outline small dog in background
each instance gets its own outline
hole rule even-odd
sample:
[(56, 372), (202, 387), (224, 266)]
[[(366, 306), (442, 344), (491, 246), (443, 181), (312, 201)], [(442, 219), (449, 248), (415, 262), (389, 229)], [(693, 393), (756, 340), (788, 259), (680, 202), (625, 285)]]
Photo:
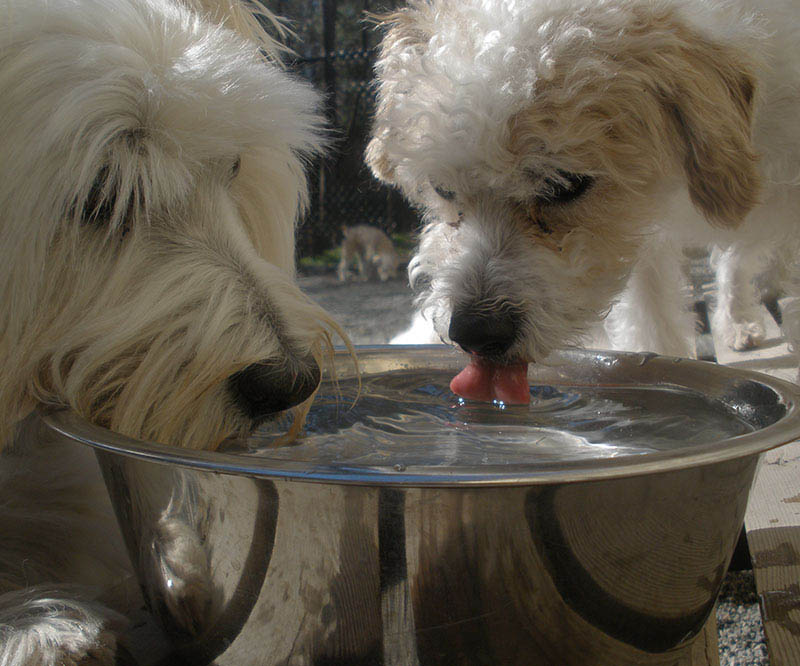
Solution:
[(298, 288), (295, 277), (295, 223), (307, 200), (304, 162), (324, 146), (319, 95), (308, 85), (287, 74), (278, 63), (279, 48), (253, 14), (254, 4), (237, 0), (0, 0), (0, 291), (5, 299), (0, 314), (0, 639), (0, 664), (113, 664), (123, 619), (75, 585), (107, 590), (129, 568), (92, 453), (61, 445), (28, 428), (26, 416), (41, 406), (67, 406), (94, 423), (133, 437), (184, 447), (213, 447), (227, 437), (245, 435), (272, 413), (306, 403), (319, 383), (321, 363), (339, 327)]
[[(504, 2), (500, 0), (410, 0), (409, 6), (382, 18), (386, 32), (377, 64), (378, 104), (366, 158), (376, 177), (397, 187), (425, 213), (420, 245), (408, 268), (412, 285), (419, 292), (418, 307), (440, 336), (470, 351), (472, 362), (452, 387), (468, 395), (497, 394), (489, 380), (516, 387), (506, 399), (528, 399), (519, 380), (528, 362), (544, 359), (554, 348), (579, 343), (603, 320), (615, 347), (690, 356), (694, 324), (683, 295), (682, 247), (764, 240), (781, 245), (796, 237), (800, 204), (800, 84), (797, 49), (800, 9), (797, 0), (757, 3), (742, 0), (573, 0)], [(784, 332), (799, 352), (800, 326), (784, 315)]]
[(390, 237), (378, 228), (368, 225), (357, 225), (343, 228), (343, 239), (341, 247), (341, 257), (338, 266), (338, 277), (341, 282), (347, 281), (350, 266), (355, 261), (359, 277), (363, 281), (378, 279), (383, 282), (396, 277), (400, 259), (398, 254)]

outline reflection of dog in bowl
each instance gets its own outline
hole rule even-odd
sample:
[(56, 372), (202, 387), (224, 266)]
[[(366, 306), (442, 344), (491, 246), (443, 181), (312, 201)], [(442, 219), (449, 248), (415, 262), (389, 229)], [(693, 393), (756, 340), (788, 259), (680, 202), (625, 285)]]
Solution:
[(398, 187), (424, 211), (425, 225), (418, 250), (410, 265), (410, 279), (421, 295), (419, 305), (439, 333), (472, 353), (488, 372), (473, 372), (454, 385), (469, 394), (472, 380), (521, 372), (525, 363), (545, 357), (555, 347), (578, 342), (618, 301), (609, 331), (616, 346), (687, 355), (691, 351), (692, 321), (681, 295), (680, 246), (700, 245), (738, 233), (740, 238), (794, 236), (800, 199), (800, 134), (796, 120), (800, 99), (797, 60), (797, 3), (619, 0), (602, 3), (578, 0), (504, 2), (500, 0), (452, 2), (411, 0), (409, 6), (385, 18), (386, 33), (377, 67), (379, 100), (367, 160), (377, 177)]
[(112, 538), (98, 537), (92, 519), (101, 501), (76, 453), (60, 452), (28, 435), (18, 424), (39, 405), (66, 405), (93, 422), (134, 437), (187, 447), (214, 446), (226, 437), (245, 434), (270, 414), (306, 402), (318, 384), (320, 360), (337, 326), (295, 285), (294, 223), (307, 198), (302, 160), (319, 151), (321, 124), (316, 93), (274, 64), (278, 48), (243, 3), (207, 0), (1, 0), (0, 26), (0, 291), (5, 299), (0, 314), (0, 435), (5, 448), (0, 465), (0, 611), (0, 662), (12, 664), (113, 663), (115, 626), (106, 610), (49, 584), (56, 580), (100, 585), (117, 570), (109, 552)]
[(396, 277), (400, 259), (389, 236), (379, 229), (368, 225), (358, 225), (344, 228), (340, 261), (338, 267), (338, 274), (339, 280), (344, 283), (347, 279), (350, 266), (355, 261), (359, 277), (363, 281), (378, 279), (383, 282)]

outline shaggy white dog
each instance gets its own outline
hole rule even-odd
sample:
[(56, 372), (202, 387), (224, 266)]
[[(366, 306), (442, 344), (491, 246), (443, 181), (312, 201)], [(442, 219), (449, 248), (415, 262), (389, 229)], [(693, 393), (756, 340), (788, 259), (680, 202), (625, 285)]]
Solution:
[[(685, 245), (772, 240), (777, 245), (796, 235), (800, 202), (800, 69), (796, 46), (800, 39), (800, 4), (794, 0), (757, 3), (740, 0), (411, 0), (409, 6), (383, 19), (387, 30), (377, 68), (379, 101), (367, 160), (377, 177), (398, 187), (424, 211), (425, 228), (409, 269), (412, 285), (420, 291), (419, 307), (441, 336), (472, 352), (473, 362), (452, 386), (465, 395), (527, 400), (521, 379), (526, 363), (544, 358), (553, 348), (575, 343), (615, 305), (607, 327), (615, 347), (688, 355), (693, 324), (682, 297), (678, 250)], [(799, 328), (787, 321), (786, 334)]]
[(270, 414), (307, 401), (319, 381), (318, 361), (337, 326), (295, 285), (294, 223), (307, 198), (303, 161), (322, 144), (317, 94), (276, 65), (276, 48), (246, 6), (231, 0), (0, 0), (0, 294), (0, 449), (0, 642), (0, 665), (113, 663), (121, 618), (60, 582), (106, 586), (126, 565), (110, 517), (93, 459), (43, 440), (25, 417), (40, 405), (66, 405), (94, 422), (132, 436), (187, 447), (213, 447), (226, 437), (245, 434)]

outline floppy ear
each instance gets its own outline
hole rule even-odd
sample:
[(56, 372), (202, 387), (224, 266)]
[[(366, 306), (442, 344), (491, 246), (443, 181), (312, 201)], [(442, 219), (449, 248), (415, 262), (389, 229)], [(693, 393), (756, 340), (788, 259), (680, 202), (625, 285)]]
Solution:
[(375, 134), (368, 143), (365, 153), (365, 159), (376, 178), (385, 183), (390, 184), (394, 184), (394, 167), (390, 162), (387, 156), (383, 139)]
[(684, 45), (681, 69), (673, 79), (669, 90), (661, 89), (667, 109), (684, 150), (684, 167), (691, 200), (714, 226), (735, 228), (758, 202), (761, 180), (758, 168), (759, 159), (752, 142), (752, 123), (756, 81), (747, 63), (733, 50), (696, 37)]

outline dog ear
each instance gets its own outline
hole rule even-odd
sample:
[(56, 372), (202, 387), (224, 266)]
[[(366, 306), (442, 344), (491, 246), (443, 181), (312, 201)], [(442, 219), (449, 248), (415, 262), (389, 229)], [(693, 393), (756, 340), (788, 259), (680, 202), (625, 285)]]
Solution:
[(735, 228), (758, 202), (761, 185), (757, 156), (752, 140), (753, 109), (756, 91), (756, 79), (745, 62), (732, 50), (697, 37), (685, 45), (682, 68), (667, 91), (662, 89), (663, 101), (683, 149), (684, 170), (691, 200), (714, 226)]
[(373, 136), (367, 146), (365, 153), (365, 159), (376, 178), (387, 184), (394, 184), (395, 178), (394, 167), (389, 160), (385, 148), (384, 140), (378, 136)]

